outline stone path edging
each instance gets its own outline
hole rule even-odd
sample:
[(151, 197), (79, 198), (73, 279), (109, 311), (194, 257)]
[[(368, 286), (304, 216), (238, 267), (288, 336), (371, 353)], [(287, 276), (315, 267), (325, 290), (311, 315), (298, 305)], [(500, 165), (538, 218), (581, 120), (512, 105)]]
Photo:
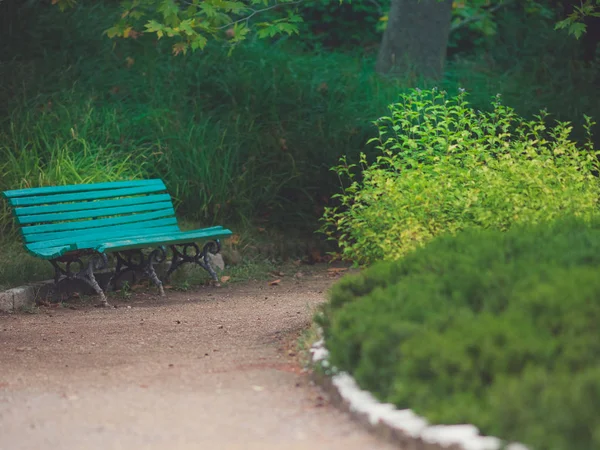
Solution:
[[(45, 280), (12, 288), (4, 291), (0, 291), (0, 312), (14, 312), (19, 310), (33, 307), (38, 300), (46, 298), (51, 291), (54, 285), (54, 280)], [(91, 287), (79, 280), (74, 279), (72, 280), (66, 280), (62, 282), (62, 289), (66, 292), (79, 292), (85, 295), (96, 295)], [(96, 278), (104, 284), (110, 276), (109, 272), (101, 272), (96, 274)]]
[(335, 405), (346, 411), (355, 419), (375, 434), (396, 444), (403, 450), (530, 450), (525, 445), (518, 443), (507, 444), (497, 437), (480, 435), (478, 428), (473, 425), (430, 425), (425, 418), (419, 416), (409, 409), (399, 410), (394, 405), (381, 403), (370, 393), (361, 389), (352, 376), (345, 372), (340, 372), (329, 363), (329, 352), (325, 346), (325, 340), (321, 339), (313, 344), (310, 350), (313, 369), (312, 374), (314, 381), (326, 391)]
[(41, 291), (47, 292), (53, 283), (54, 282), (50, 280), (17, 287), (0, 292), (0, 311), (7, 312), (12, 312), (21, 309), (30, 307), (34, 305), (36, 301), (40, 296)]

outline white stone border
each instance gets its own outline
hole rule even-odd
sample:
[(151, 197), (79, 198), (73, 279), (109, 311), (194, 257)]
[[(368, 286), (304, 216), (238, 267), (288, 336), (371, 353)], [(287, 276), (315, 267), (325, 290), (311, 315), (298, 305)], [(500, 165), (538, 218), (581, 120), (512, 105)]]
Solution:
[(53, 280), (34, 283), (28, 285), (17, 287), (0, 292), (0, 312), (7, 312), (11, 313), (19, 310), (19, 309), (32, 307), (36, 303), (36, 299), (40, 296), (40, 293), (45, 292), (52, 286)]
[(498, 438), (489, 436), (482, 436), (475, 425), (430, 425), (426, 419), (416, 414), (410, 409), (399, 410), (393, 404), (384, 404), (378, 401), (370, 392), (360, 389), (353, 377), (345, 372), (340, 372), (329, 364), (329, 352), (325, 346), (325, 340), (321, 339), (312, 345), (310, 350), (313, 367), (318, 367), (322, 370), (313, 371), (316, 381), (332, 395), (332, 400), (345, 409), (349, 411), (352, 416), (365, 424), (369, 429), (386, 438), (400, 444), (404, 450), (530, 450), (525, 445), (518, 443), (507, 443)]

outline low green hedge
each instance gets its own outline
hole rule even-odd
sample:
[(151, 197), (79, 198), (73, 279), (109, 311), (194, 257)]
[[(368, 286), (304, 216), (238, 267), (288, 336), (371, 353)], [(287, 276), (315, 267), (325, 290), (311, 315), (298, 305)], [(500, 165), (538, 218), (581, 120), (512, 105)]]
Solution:
[(377, 264), (357, 275), (344, 278), (331, 289), (329, 301), (316, 317), (323, 327), (334, 366), (353, 374), (362, 388), (370, 390), (381, 400), (412, 409), (435, 423), (451, 424), (470, 423), (477, 425), (483, 433), (522, 442), (534, 449), (589, 450), (600, 446), (600, 220), (587, 223), (573, 218), (550, 224), (515, 228), (507, 232), (473, 230), (439, 238), (398, 261)]

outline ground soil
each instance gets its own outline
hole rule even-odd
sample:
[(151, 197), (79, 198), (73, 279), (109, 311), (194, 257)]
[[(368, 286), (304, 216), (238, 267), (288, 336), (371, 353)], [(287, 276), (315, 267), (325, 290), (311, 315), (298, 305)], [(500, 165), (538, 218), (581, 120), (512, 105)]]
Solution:
[(344, 413), (334, 408), (320, 389), (312, 384), (298, 357), (297, 338), (309, 325), (315, 307), (324, 300), (325, 292), (335, 278), (324, 267), (301, 277), (281, 276), (279, 284), (269, 285), (266, 281), (226, 284), (220, 288), (206, 287), (184, 292), (169, 291), (164, 299), (152, 293), (136, 292), (131, 298), (113, 297), (110, 302), (118, 308), (96, 308), (81, 301), (58, 307), (41, 307), (32, 314), (21, 313), (0, 315), (0, 450), (40, 449), (211, 449), (294, 449), (319, 450), (389, 449), (388, 444), (367, 433)]

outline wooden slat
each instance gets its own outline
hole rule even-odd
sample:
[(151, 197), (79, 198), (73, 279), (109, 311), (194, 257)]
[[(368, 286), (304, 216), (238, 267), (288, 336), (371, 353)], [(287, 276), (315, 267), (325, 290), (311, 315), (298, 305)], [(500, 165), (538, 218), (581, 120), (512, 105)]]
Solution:
[(163, 182), (159, 179), (152, 179), (148, 180), (139, 180), (115, 182), (109, 182), (73, 185), (55, 186), (31, 188), (5, 191), (2, 195), (6, 198), (11, 199), (19, 197), (24, 197), (44, 195), (93, 191), (110, 190), (117, 188), (126, 188), (146, 186), (154, 186), (160, 190), (166, 190)]
[(51, 195), (46, 195), (8, 199), (12, 207), (40, 205), (60, 203), (111, 198), (153, 193), (161, 192), (165, 190), (157, 186), (143, 186), (139, 187), (108, 190), (74, 193)]
[(29, 226), (21, 228), (23, 234), (28, 236), (33, 234), (86, 229), (133, 223), (174, 216), (174, 209), (170, 206), (161, 210), (145, 213), (101, 219), (79, 221), (73, 222), (55, 223)]
[(71, 251), (75, 250), (74, 246), (67, 245), (58, 247), (44, 248), (36, 250), (32, 250), (26, 245), (27, 250), (33, 255), (40, 258), (45, 259), (52, 259), (57, 258)]
[(176, 233), (180, 232), (178, 225), (169, 224), (156, 227), (135, 227), (123, 229), (123, 226), (113, 227), (108, 229), (104, 228), (91, 232), (85, 231), (79, 231), (77, 235), (72, 232), (62, 232), (67, 234), (56, 239), (47, 239), (27, 244), (29, 249), (41, 249), (45, 247), (57, 247), (80, 242), (103, 242), (107, 240), (123, 239), (133, 236), (139, 236), (144, 234), (151, 235)]
[[(219, 230), (200, 230), (188, 232), (183, 232), (166, 235), (160, 235), (125, 239), (106, 242), (93, 248), (100, 252), (122, 250), (141, 248), (157, 245), (167, 245), (181, 243), (189, 243), (199, 240), (217, 237), (224, 237), (233, 234), (229, 229), (221, 229)], [(93, 247), (83, 242), (77, 244), (77, 249), (88, 249)]]
[(111, 200), (87, 201), (82, 201), (74, 203), (55, 204), (42, 206), (18, 207), (13, 209), (17, 217), (30, 215), (50, 213), (56, 213), (89, 210), (122, 206), (152, 203), (166, 201), (171, 201), (170, 194), (155, 194), (153, 195), (145, 195), (133, 197), (128, 197)]
[[(57, 245), (54, 241), (51, 246), (41, 247), (35, 244), (30, 244), (26, 245), (29, 252), (41, 258), (48, 259), (56, 258), (70, 251), (81, 250), (95, 250), (100, 252), (111, 251), (120, 251), (138, 248), (144, 248), (159, 245), (166, 245), (195, 242), (211, 238), (225, 237), (231, 235), (231, 231), (219, 226), (187, 232), (183, 232), (177, 231), (152, 234), (142, 234), (138, 236), (131, 236), (127, 238), (119, 238), (115, 236), (112, 240), (98, 241), (81, 241), (76, 244), (71, 244)], [(144, 230), (136, 230), (140, 233)], [(50, 244), (48, 242), (38, 244)]]
[(83, 230), (54, 232), (48, 233), (39, 233), (28, 235), (23, 235), (23, 239), (27, 244), (38, 242), (51, 241), (61, 239), (72, 242), (86, 236), (89, 238), (92, 234), (96, 235), (105, 236), (109, 238), (114, 235), (121, 235), (124, 233), (129, 233), (129, 230), (137, 230), (141, 229), (148, 230), (164, 227), (172, 227), (172, 231), (178, 231), (177, 220), (174, 216), (162, 219), (155, 219), (148, 221), (137, 222), (106, 227), (95, 228), (91, 227)]
[(50, 214), (41, 214), (25, 216), (17, 216), (17, 222), (22, 225), (37, 223), (75, 220), (82, 219), (91, 219), (106, 216), (113, 216), (161, 210), (172, 207), (171, 201), (166, 202), (152, 203), (139, 205), (118, 207), (90, 210)]
[(185, 233), (197, 231), (215, 231), (224, 230), (223, 226), (211, 226), (213, 227), (208, 227), (196, 230), (182, 231), (180, 230), (181, 233)]

